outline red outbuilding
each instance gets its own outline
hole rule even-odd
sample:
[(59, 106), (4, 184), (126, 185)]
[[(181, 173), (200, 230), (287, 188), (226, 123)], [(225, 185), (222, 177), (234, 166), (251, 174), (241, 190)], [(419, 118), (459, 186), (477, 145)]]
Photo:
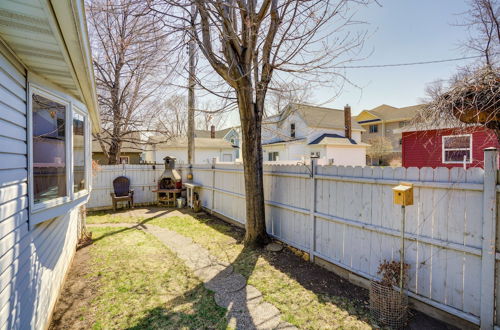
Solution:
[(463, 167), (465, 162), (466, 168), (473, 167), (484, 167), (484, 149), (490, 147), (495, 147), (499, 149), (500, 145), (494, 131), (483, 127), (470, 127), (466, 128), (446, 128), (422, 130), (407, 128), (401, 129), (402, 135), (402, 167), (449, 167)]

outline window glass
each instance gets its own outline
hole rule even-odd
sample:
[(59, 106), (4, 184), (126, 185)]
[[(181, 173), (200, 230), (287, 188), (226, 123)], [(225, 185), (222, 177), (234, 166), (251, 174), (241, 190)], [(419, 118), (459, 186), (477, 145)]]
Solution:
[(443, 152), (444, 162), (451, 163), (463, 163), (465, 158), (465, 162), (471, 162), (471, 135), (464, 135), (462, 136), (447, 136), (443, 137)]
[(32, 99), (32, 124), (33, 166), (34, 188), (34, 202), (38, 203), (59, 197), (63, 197), (67, 195), (66, 179), (66, 143), (65, 134), (66, 128), (65, 124), (66, 120), (66, 106), (39, 95), (33, 94)]
[(369, 128), (369, 132), (372, 133), (377, 133), (378, 131), (378, 125), (370, 125)]
[(279, 160), (279, 152), (269, 152), (268, 155), (268, 160), (271, 161), (275, 161)]
[(295, 123), (292, 123), (290, 127), (290, 136), (293, 138), (295, 138)]
[(313, 157), (320, 158), (320, 152), (311, 152), (310, 155), (311, 153), (311, 157), (312, 157), (315, 158)]
[(129, 156), (120, 156), (119, 159), (120, 164), (129, 164)]
[(86, 143), (85, 128), (85, 117), (77, 113), (73, 113), (73, 172), (74, 170), (73, 178), (74, 176), (73, 188), (74, 192), (78, 192), (86, 188), (85, 163), (85, 147)]

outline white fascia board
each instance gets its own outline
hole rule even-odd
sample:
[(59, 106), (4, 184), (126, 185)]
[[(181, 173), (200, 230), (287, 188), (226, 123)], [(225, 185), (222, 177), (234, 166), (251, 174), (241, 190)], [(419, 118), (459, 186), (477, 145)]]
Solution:
[(85, 18), (85, 8), (82, 0), (69, 0), (65, 1), (51, 0), (50, 4), (53, 11), (53, 17), (56, 22), (59, 34), (58, 39), (61, 40), (65, 55), (71, 68), (71, 73), (77, 85), (91, 117), (93, 130), (96, 133), (100, 131), (101, 123), (98, 108), (91, 52)]

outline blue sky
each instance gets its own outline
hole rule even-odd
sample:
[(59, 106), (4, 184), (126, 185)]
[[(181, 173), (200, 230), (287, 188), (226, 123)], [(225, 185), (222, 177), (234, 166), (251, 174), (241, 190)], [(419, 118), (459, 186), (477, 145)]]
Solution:
[[(365, 44), (365, 51), (373, 50), (372, 55), (365, 60), (357, 62), (352, 65), (368, 65), (412, 62), (463, 57), (464, 53), (459, 43), (467, 37), (465, 28), (453, 25), (463, 19), (459, 14), (467, 10), (466, 0), (381, 0), (382, 7), (374, 6), (361, 10), (358, 17), (367, 22), (367, 29), (373, 33)], [(338, 98), (325, 105), (340, 109), (348, 102), (351, 106), (354, 115), (365, 109), (369, 109), (385, 103), (397, 107), (418, 104), (425, 95), (425, 86), (436, 79), (448, 79), (456, 70), (459, 65), (465, 65), (467, 61), (452, 62), (404, 67), (351, 69), (347, 71), (348, 78), (363, 88), (361, 89), (346, 85)], [(321, 90), (316, 93), (313, 101), (317, 103), (326, 102), (333, 91)]]

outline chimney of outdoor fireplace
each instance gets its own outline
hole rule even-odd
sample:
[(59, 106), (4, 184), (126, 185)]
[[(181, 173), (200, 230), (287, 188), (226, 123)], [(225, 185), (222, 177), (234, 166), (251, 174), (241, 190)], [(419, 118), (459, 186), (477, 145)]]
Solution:
[(215, 125), (211, 125), (210, 137), (211, 139), (215, 139)]
[(345, 129), (345, 137), (349, 139), (353, 138), (352, 137), (351, 115), (351, 108), (348, 104), (344, 107), (344, 111)]

